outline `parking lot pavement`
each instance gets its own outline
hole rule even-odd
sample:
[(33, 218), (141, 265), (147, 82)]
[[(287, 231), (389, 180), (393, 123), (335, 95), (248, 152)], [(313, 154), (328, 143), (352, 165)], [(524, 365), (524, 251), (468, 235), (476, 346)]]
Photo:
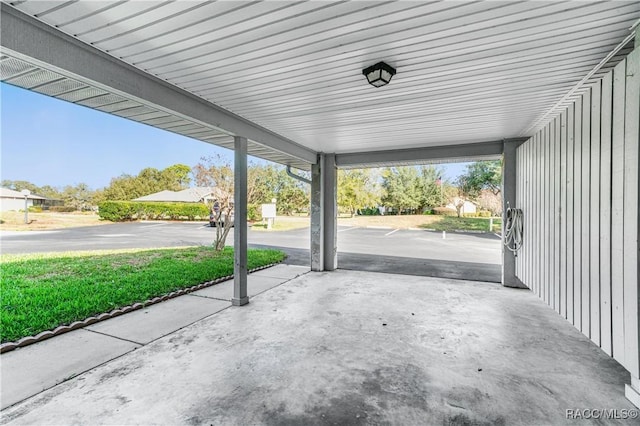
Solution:
[(419, 259), (427, 259), (455, 261), (476, 263), (501, 264), (501, 247), (500, 238), (493, 234), (485, 233), (461, 233), (447, 232), (444, 238), (442, 232), (419, 230), (407, 230), (372, 228), (360, 228), (350, 229), (340, 227), (338, 234), (338, 252), (368, 254)]
[[(338, 230), (338, 247), (340, 267), (348, 266), (350, 259), (354, 267), (359, 263), (366, 267), (407, 263), (402, 259), (434, 260), (430, 267), (441, 267), (448, 262), (459, 262), (474, 265), (493, 265), (492, 274), (496, 274), (501, 263), (501, 245), (499, 237), (488, 233), (462, 233), (448, 232), (444, 239), (442, 232), (419, 230), (399, 230), (391, 228), (369, 228), (340, 226)], [(62, 251), (131, 248), (147, 248), (210, 245), (215, 237), (215, 229), (202, 222), (181, 223), (167, 222), (135, 222), (41, 232), (0, 233), (0, 250), (4, 253), (58, 252)], [(249, 231), (249, 245), (254, 246), (265, 246), (281, 248), (290, 255), (288, 263), (300, 265), (309, 265), (310, 228), (303, 228), (287, 231), (272, 232)], [(229, 234), (227, 245), (233, 245), (233, 233)], [(373, 256), (389, 257), (384, 260), (375, 261)]]
[(50, 252), (130, 248), (148, 248), (205, 245), (211, 244), (215, 230), (203, 222), (176, 223), (170, 222), (132, 222), (86, 227), (70, 228), (59, 230), (33, 233), (28, 231), (18, 233), (14, 232), (8, 233), (0, 232), (0, 248), (3, 253), (21, 253)]

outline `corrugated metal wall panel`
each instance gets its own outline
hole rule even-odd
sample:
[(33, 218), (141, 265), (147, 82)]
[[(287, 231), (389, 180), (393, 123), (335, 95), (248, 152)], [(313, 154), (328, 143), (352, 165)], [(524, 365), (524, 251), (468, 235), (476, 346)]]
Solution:
[(566, 263), (563, 267), (566, 269), (567, 295), (567, 320), (574, 324), (575, 313), (574, 310), (574, 301), (575, 285), (573, 264), (574, 254), (574, 164), (575, 126), (574, 128), (575, 114), (575, 107), (572, 103), (567, 110), (567, 148), (566, 152), (567, 170), (567, 178), (564, 183), (567, 194), (567, 203), (565, 221), (565, 227), (567, 234), (567, 252)]
[(640, 112), (640, 48), (636, 50), (628, 56), (626, 63), (626, 92), (625, 101), (624, 156), (625, 160), (624, 173), (624, 231), (625, 235), (623, 248), (624, 258), (624, 293), (625, 367), (637, 377), (640, 377), (640, 301), (639, 297), (640, 293), (638, 278), (638, 263), (639, 209), (638, 202), (639, 178)]
[(534, 292), (634, 375), (640, 376), (640, 338), (638, 266), (639, 199), (640, 91), (640, 49), (636, 49), (613, 69), (592, 85), (576, 100), (530, 139), (518, 148), (518, 189), (526, 192), (517, 197), (525, 217), (524, 242), (520, 255), (524, 260), (516, 264), (516, 275)]
[(624, 304), (623, 293), (623, 262), (624, 220), (624, 199), (623, 195), (624, 185), (624, 109), (626, 60), (615, 66), (613, 74), (613, 105), (612, 128), (612, 237), (611, 245), (612, 259), (611, 267), (612, 273), (612, 356), (624, 365), (624, 321), (623, 308)]
[(589, 300), (590, 304), (590, 339), (601, 346), (600, 335), (600, 245), (599, 237), (600, 231), (599, 227), (600, 217), (600, 183), (601, 179), (600, 168), (601, 146), (600, 138), (601, 112), (601, 81), (591, 87), (591, 139), (590, 162), (590, 175), (589, 232), (590, 276), (589, 280), (590, 284)]
[(600, 304), (601, 322), (600, 326), (601, 338), (601, 347), (608, 355), (612, 355), (612, 338), (611, 329), (612, 325), (611, 292), (611, 260), (611, 225), (612, 191), (611, 168), (612, 154), (611, 150), (612, 122), (613, 74), (609, 73), (603, 78), (602, 85), (600, 124), (601, 122), (600, 169), (600, 241)]

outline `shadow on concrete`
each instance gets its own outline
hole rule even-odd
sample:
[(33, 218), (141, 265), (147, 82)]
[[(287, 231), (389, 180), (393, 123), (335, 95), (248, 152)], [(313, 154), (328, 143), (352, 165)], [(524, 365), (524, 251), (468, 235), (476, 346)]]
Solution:
[[(443, 278), (468, 280), (501, 283), (501, 265), (491, 264), (453, 261), (402, 257), (338, 252), (338, 268), (348, 270), (399, 274)], [(287, 254), (286, 264), (304, 266), (310, 266), (310, 254), (308, 249), (301, 249), (285, 247), (251, 244), (250, 246), (256, 248), (271, 248), (283, 251)]]

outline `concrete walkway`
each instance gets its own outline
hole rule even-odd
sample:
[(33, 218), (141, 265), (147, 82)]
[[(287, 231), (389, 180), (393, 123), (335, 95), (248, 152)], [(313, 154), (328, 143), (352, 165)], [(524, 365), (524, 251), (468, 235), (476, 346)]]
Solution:
[[(150, 343), (162, 337), (175, 332), (197, 321), (210, 316), (231, 306), (230, 302), (233, 292), (233, 281), (226, 281), (210, 287), (80, 329), (4, 354), (0, 356), (1, 390), (0, 398), (2, 409), (28, 398), (71, 378)], [(309, 267), (282, 264), (253, 273), (248, 276), (248, 294), (252, 297), (309, 271)]]
[[(624, 369), (527, 290), (508, 289), (494, 284), (413, 276), (339, 270), (325, 273), (307, 273), (258, 295), (244, 308), (225, 309), (211, 293), (184, 297), (189, 301), (200, 298), (210, 304), (202, 319), (190, 325), (176, 324), (174, 333), (134, 330), (137, 320), (115, 327), (108, 322), (68, 337), (69, 342), (85, 341), (80, 352), (70, 355), (62, 340), (51, 341), (49, 349), (27, 348), (3, 356), (3, 383), (10, 374), (2, 393), (18, 400), (27, 396), (13, 397), (22, 383), (40, 377), (31, 359), (46, 363), (36, 368), (46, 372), (59, 362), (79, 363), (72, 376), (90, 368), (79, 364), (87, 356), (96, 367), (2, 411), (2, 424), (263, 424), (282, 425), (351, 424), (536, 425), (577, 424), (566, 418), (566, 410), (601, 408), (633, 411), (631, 403), (624, 398), (624, 384), (630, 377)], [(272, 271), (292, 271), (281, 282), (303, 270), (280, 268)], [(631, 424), (635, 421), (608, 420), (605, 424)], [(59, 378), (40, 387), (51, 387)], [(137, 317), (155, 314), (140, 312)]]

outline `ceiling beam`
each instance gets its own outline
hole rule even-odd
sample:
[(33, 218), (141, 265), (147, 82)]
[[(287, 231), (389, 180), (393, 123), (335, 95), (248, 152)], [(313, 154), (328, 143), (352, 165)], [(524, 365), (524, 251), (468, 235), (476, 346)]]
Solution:
[(529, 138), (517, 138), (496, 141), (464, 144), (432, 146), (428, 147), (367, 152), (336, 154), (336, 165), (341, 168), (349, 168), (385, 166), (396, 164), (400, 165), (407, 164), (416, 164), (441, 161), (449, 163), (453, 160), (470, 161), (496, 158), (502, 155), (504, 143), (509, 142), (522, 143)]
[(304, 161), (310, 164), (315, 164), (317, 160), (316, 152), (260, 126), (154, 76), (146, 73), (29, 16), (4, 3), (0, 3), (1, 16), (0, 45), (10, 54), (33, 64), (102, 89), (218, 130), (231, 136), (241, 136), (274, 150)]

